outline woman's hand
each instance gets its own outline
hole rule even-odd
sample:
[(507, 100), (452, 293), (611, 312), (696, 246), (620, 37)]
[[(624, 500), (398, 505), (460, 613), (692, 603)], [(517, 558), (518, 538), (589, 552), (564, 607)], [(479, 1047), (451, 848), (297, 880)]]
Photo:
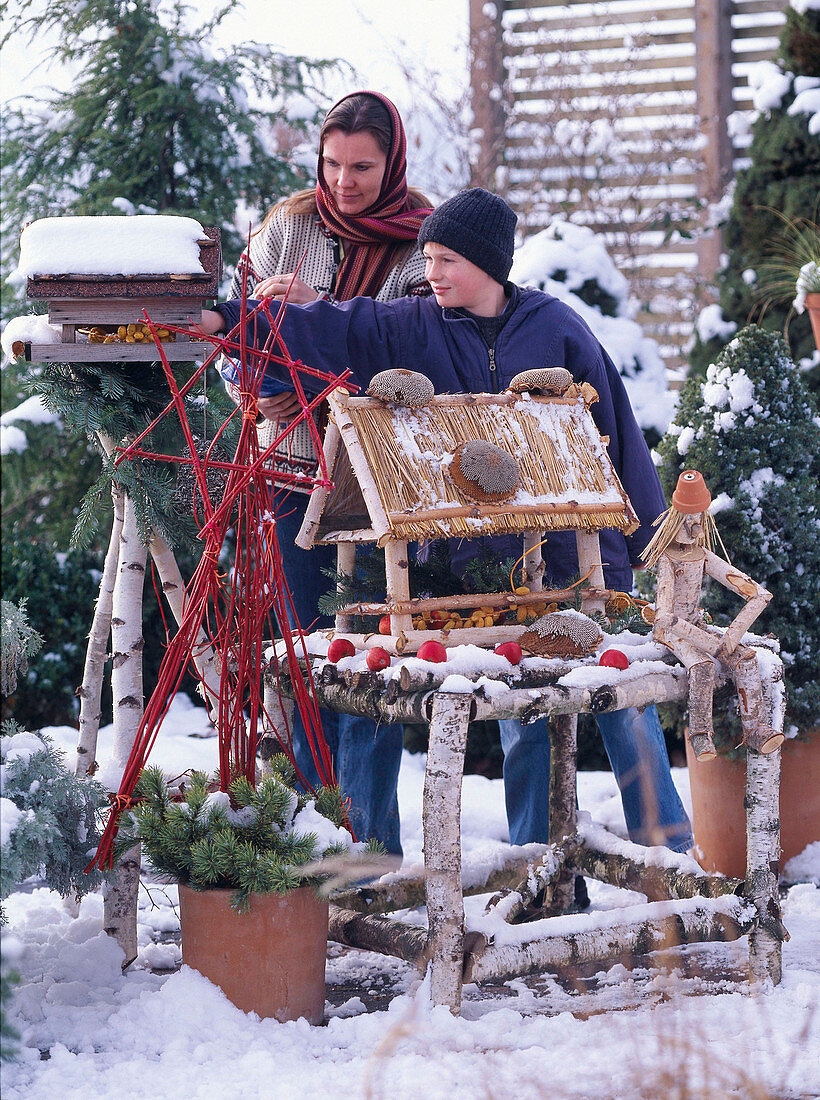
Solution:
[(276, 395), (268, 397), (259, 397), (257, 401), (257, 408), (260, 415), (270, 421), (282, 420), (286, 421), (297, 415), (301, 410), (301, 406), (294, 391), (285, 391)]
[(298, 276), (291, 273), (286, 273), (268, 278), (257, 284), (251, 296), (258, 299), (267, 298), (274, 298), (281, 301), (287, 294), (287, 301), (294, 304), (305, 304), (317, 300), (321, 295)]

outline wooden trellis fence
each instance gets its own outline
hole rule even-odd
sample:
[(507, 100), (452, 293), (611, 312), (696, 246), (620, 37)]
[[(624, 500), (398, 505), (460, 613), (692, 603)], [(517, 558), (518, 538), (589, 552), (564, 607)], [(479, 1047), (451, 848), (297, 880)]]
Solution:
[[(669, 368), (681, 365), (680, 351), (690, 336), (697, 301), (717, 271), (722, 246), (719, 232), (697, 233), (709, 224), (708, 205), (717, 202), (745, 154), (749, 135), (730, 132), (729, 115), (753, 107), (748, 77), (753, 63), (775, 58), (786, 0), (662, 0), (658, 7), (636, 0), (471, 0), (472, 96), (479, 149), (472, 182), (500, 190), (517, 210), (525, 235), (533, 234), (558, 217), (589, 225), (604, 236), (613, 259), (627, 276), (643, 310), (637, 319), (659, 343)], [(678, 225), (697, 234), (690, 238), (674, 231)]]

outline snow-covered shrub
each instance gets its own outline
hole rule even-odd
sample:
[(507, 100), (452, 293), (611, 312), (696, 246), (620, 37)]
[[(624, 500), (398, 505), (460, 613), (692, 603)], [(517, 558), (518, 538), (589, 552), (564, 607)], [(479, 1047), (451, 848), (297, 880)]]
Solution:
[(107, 799), (104, 789), (93, 780), (76, 778), (66, 767), (63, 755), (46, 734), (23, 731), (14, 721), (6, 721), (0, 741), (0, 898), (6, 898), (17, 884), (34, 875), (41, 875), (46, 885), (64, 895), (82, 895), (98, 885), (101, 875), (83, 873), (99, 840), (96, 816)]
[[(816, 669), (820, 635), (820, 534), (820, 414), (781, 336), (752, 325), (742, 330), (707, 371), (706, 378), (690, 377), (683, 387), (675, 421), (658, 448), (662, 461), (660, 475), (668, 499), (683, 468), (700, 470), (713, 496), (712, 510), (732, 562), (771, 591), (775, 597), (754, 628), (762, 633), (771, 632), (780, 639), (788, 689), (788, 719), (804, 730), (816, 725), (820, 716), (820, 690)], [(704, 590), (704, 604), (721, 624), (739, 611), (738, 598), (716, 583)]]
[(510, 279), (519, 284), (534, 286), (566, 302), (582, 317), (613, 360), (623, 379), (637, 420), (652, 446), (665, 432), (674, 408), (675, 394), (669, 390), (666, 369), (656, 342), (646, 336), (631, 315), (628, 281), (609, 257), (601, 237), (587, 227), (556, 220), (548, 228), (529, 238), (516, 251)]

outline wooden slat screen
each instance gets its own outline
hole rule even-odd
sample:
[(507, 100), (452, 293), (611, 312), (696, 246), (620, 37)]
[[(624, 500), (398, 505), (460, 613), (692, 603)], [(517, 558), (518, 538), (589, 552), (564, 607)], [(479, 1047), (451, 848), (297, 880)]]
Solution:
[[(682, 351), (691, 334), (699, 289), (698, 252), (691, 240), (669, 231), (687, 211), (698, 218), (705, 141), (697, 99), (695, 0), (661, 0), (656, 9), (644, 0), (502, 0), (502, 48), (509, 106), (500, 177), (527, 236), (559, 217), (588, 225), (604, 235), (612, 257), (629, 278), (642, 310), (637, 319), (658, 343), (671, 370), (683, 363)], [(775, 58), (786, 0), (733, 0), (731, 17), (732, 57), (726, 61), (726, 82), (731, 82), (734, 110), (748, 110), (752, 107), (748, 76), (753, 63)], [(749, 137), (733, 139), (734, 167), (742, 164)]]

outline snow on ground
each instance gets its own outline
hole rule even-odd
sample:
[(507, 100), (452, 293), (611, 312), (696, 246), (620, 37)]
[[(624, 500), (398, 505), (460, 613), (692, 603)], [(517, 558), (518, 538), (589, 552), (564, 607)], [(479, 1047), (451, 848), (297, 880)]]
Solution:
[[(56, 894), (31, 884), (8, 899), (2, 954), (21, 976), (8, 1014), (22, 1036), (19, 1060), (3, 1066), (3, 1094), (7, 1100), (69, 1098), (209, 1098), (240, 1093), (244, 1099), (290, 1100), (294, 1097), (453, 1100), (529, 1098), (758, 1097), (820, 1097), (820, 891), (820, 843), (790, 865), (794, 884), (783, 902), (791, 939), (784, 947), (784, 979), (780, 986), (752, 994), (743, 980), (747, 943), (698, 945), (568, 976), (540, 974), (483, 987), (467, 986), (461, 1018), (429, 1005), (425, 983), (402, 961), (328, 945), (326, 1025), (312, 1028), (303, 1021), (281, 1024), (241, 1013), (207, 979), (179, 964), (175, 886), (147, 885), (140, 898), (139, 962), (123, 977), (119, 948), (102, 932), (102, 899), (89, 895), (73, 918)], [(497, 861), (507, 845), (502, 782), (469, 775), (464, 780), (462, 813), (465, 869)], [(214, 768), (217, 750), (202, 711), (180, 696), (162, 729), (152, 759), (174, 774), (187, 767)], [(404, 754), (399, 786), (405, 866), (421, 863), (421, 810), (424, 757)], [(626, 834), (616, 786), (610, 773), (579, 773), (580, 807), (621, 835)], [(589, 881), (593, 913), (644, 901), (644, 897)], [(76, 731), (62, 726), (47, 731), (69, 753), (76, 742)], [(688, 808), (689, 795), (686, 769), (674, 769), (674, 778)], [(484, 904), (480, 899), (467, 899), (468, 918)], [(110, 729), (101, 732), (101, 746), (110, 742)]]

